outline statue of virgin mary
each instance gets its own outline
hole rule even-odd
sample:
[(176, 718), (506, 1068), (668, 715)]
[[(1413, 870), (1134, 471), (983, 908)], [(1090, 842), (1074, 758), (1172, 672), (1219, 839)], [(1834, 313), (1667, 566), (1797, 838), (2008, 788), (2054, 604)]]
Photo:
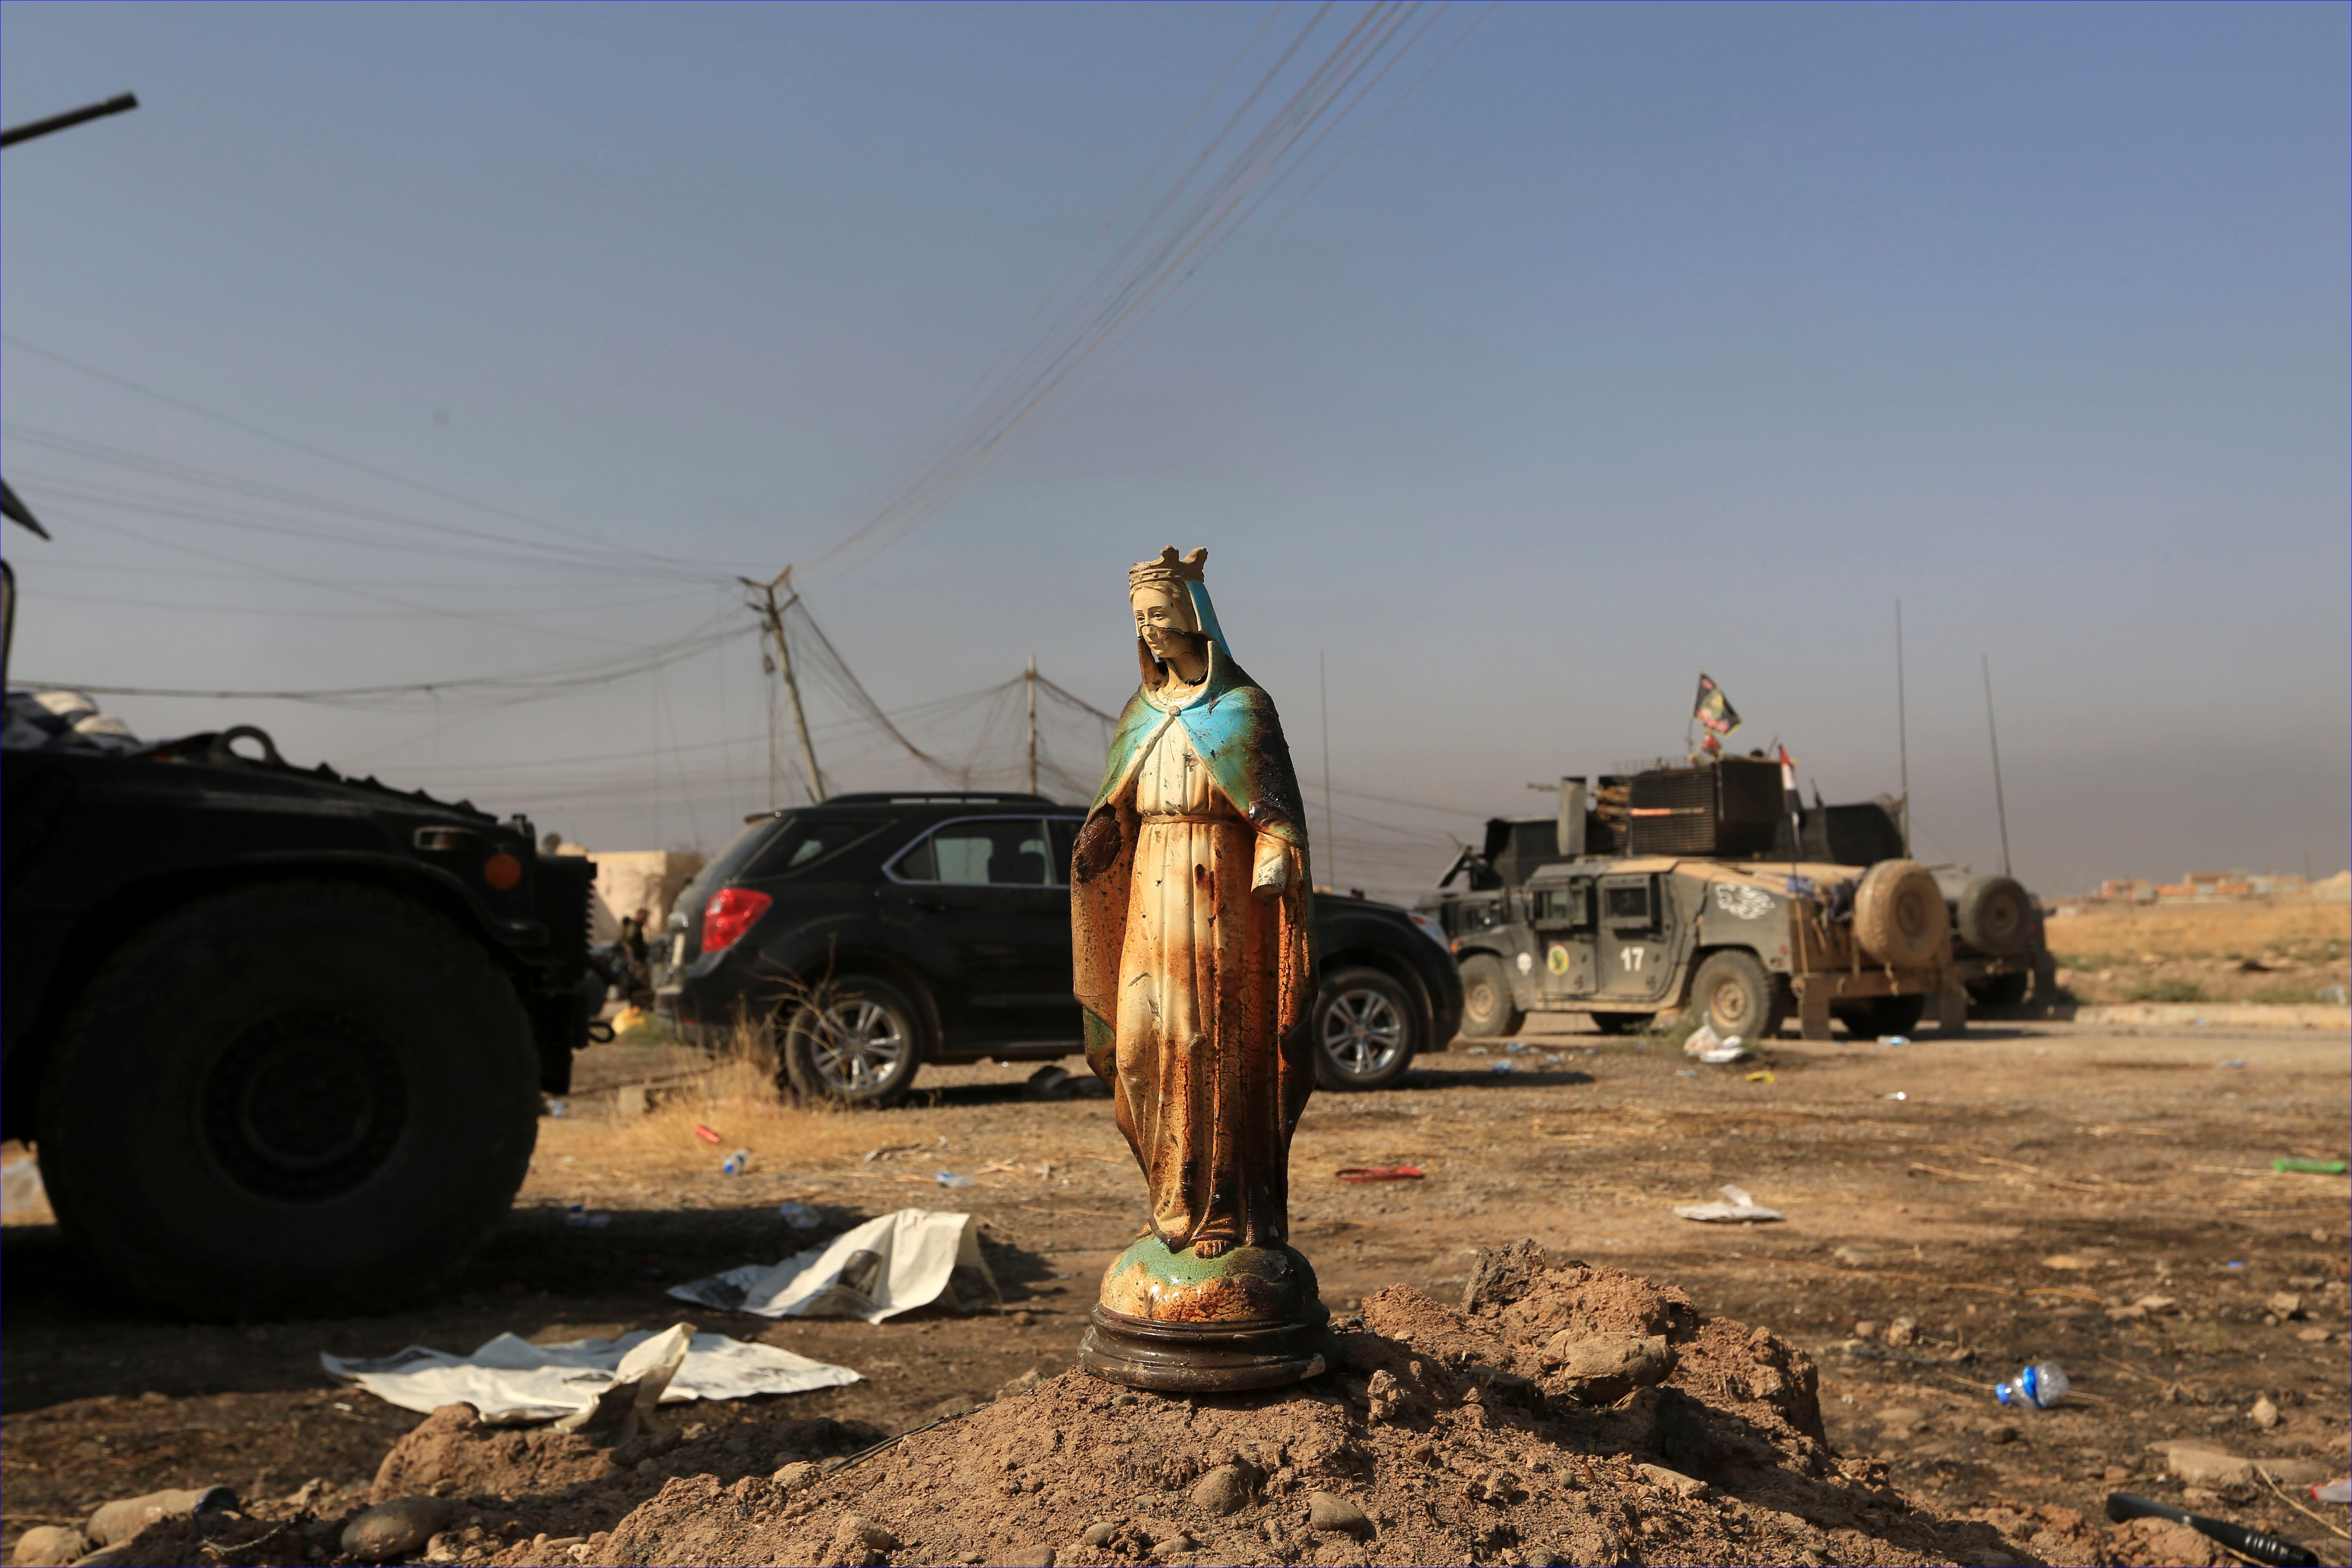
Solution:
[(1117, 1121), (1143, 1171), (1150, 1196), (1149, 1231), (1106, 1276), (1102, 1305), (1128, 1318), (1233, 1323), (1296, 1317), (1313, 1292), (1312, 1271), (1286, 1244), (1288, 1145), (1314, 1081), (1307, 1025), (1316, 988), (1307, 843), (1298, 787), (1273, 701), (1234, 660), (1203, 581), (1204, 549), (1181, 559), (1172, 546), (1129, 573), (1141, 685), (1119, 718), (1103, 783), (1078, 838), (1072, 876), (1076, 994), (1083, 1008), (1089, 1065), (1112, 1089)]

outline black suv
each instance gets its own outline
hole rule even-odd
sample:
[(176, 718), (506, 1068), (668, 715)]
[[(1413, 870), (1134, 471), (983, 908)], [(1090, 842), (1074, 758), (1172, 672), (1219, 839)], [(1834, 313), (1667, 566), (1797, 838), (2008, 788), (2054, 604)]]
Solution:
[[(1049, 1059), (1082, 1049), (1081, 1015), (1074, 998), (1067, 867), (1084, 813), (1038, 795), (1017, 794), (857, 794), (757, 817), (679, 897), (658, 988), (660, 1011), (679, 1033), (713, 1039), (744, 1021), (773, 1028), (787, 1079), (800, 1092), (859, 1104), (890, 1104), (907, 1092), (922, 1061)], [(1323, 980), (1312, 1023), (1321, 1084), (1341, 1089), (1386, 1088), (1402, 1078), (1416, 1052), (1446, 1048), (1461, 1018), (1461, 983), (1442, 935), (1421, 916), (1370, 900), (1318, 894), (1317, 914)]]

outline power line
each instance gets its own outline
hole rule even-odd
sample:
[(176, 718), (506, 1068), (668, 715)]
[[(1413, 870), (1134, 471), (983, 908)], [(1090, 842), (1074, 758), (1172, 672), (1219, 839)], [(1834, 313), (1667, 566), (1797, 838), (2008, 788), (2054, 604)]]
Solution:
[(0, 342), (90, 377), (302, 454), (491, 515), (658, 566), (675, 563), (668, 559), (617, 546), (501, 506), (486, 502), (310, 444), (89, 364), (11, 334), (0, 333)]
[[(883, 500), (848, 532), (803, 564), (819, 578), (853, 569), (902, 537), (942, 507), (1045, 410), (1090, 374), (1105, 354), (1122, 345), (1195, 278), (1201, 266), (1252, 220), (1268, 196), (1297, 174), (1337, 126), (1354, 114), (1398, 62), (1420, 44), (1445, 7), (1405, 35), (1423, 0), (1381, 0), (1362, 13), (1291, 93), (1198, 189), (1192, 184), (1277, 81), (1332, 6), (1318, 8), (1200, 153), (1140, 220), (1108, 261), (977, 400), (950, 436), (910, 477), (896, 480)], [(1430, 74), (1425, 69), (1380, 116), (1383, 119)], [(1364, 140), (1360, 135), (1333, 161), (1343, 161)], [(1457, 36), (1439, 58), (1441, 61), (1462, 41)]]

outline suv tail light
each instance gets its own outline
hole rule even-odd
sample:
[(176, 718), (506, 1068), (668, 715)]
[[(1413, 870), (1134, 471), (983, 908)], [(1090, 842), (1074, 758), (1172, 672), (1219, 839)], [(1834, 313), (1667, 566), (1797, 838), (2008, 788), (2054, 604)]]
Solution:
[(699, 949), (703, 954), (719, 952), (738, 941), (772, 903), (770, 894), (732, 887), (721, 889), (710, 898), (704, 908)]

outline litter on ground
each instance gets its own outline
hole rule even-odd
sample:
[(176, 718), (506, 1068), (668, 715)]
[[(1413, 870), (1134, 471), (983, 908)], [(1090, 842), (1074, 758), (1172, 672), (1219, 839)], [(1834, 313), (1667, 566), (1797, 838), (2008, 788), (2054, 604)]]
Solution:
[(1343, 1182), (1357, 1183), (1423, 1179), (1424, 1173), (1421, 1169), (1408, 1165), (1378, 1168), (1352, 1167), (1340, 1169), (1335, 1172), (1336, 1178)]
[(971, 1215), (908, 1208), (870, 1220), (822, 1247), (803, 1251), (773, 1265), (751, 1264), (671, 1288), (670, 1297), (703, 1306), (770, 1317), (856, 1317), (873, 1322), (937, 1302), (961, 1313), (1001, 1304), (1001, 1294), (980, 1248), (977, 1220)]
[(1749, 1192), (1737, 1185), (1726, 1184), (1718, 1187), (1724, 1200), (1697, 1205), (1676, 1206), (1673, 1211), (1677, 1216), (1695, 1221), (1716, 1223), (1765, 1223), (1783, 1220), (1785, 1216), (1779, 1211), (1756, 1205)]
[(698, 1332), (682, 1324), (666, 1331), (641, 1331), (613, 1340), (591, 1338), (542, 1345), (503, 1332), (464, 1357), (416, 1345), (380, 1359), (342, 1358), (321, 1352), (320, 1364), (330, 1375), (403, 1408), (425, 1413), (460, 1401), (475, 1405), (487, 1424), (502, 1425), (556, 1419), (592, 1409), (608, 1390), (667, 1361), (685, 1337), (684, 1354), (656, 1396), (664, 1404), (805, 1392), (859, 1382), (858, 1373), (775, 1347)]

